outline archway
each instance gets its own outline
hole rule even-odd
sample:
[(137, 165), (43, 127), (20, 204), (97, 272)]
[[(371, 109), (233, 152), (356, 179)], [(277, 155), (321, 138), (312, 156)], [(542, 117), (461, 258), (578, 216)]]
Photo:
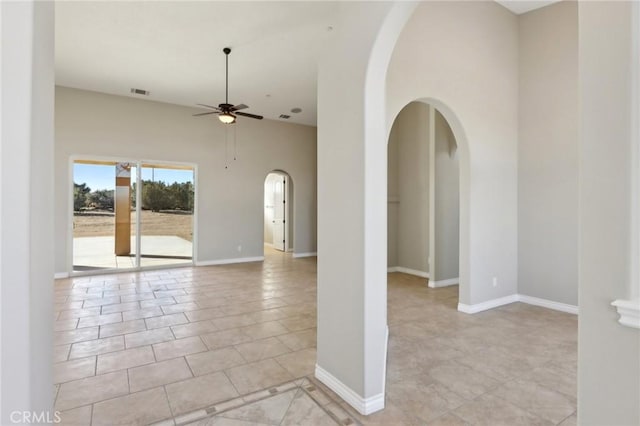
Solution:
[[(315, 375), (362, 413), (372, 413), (384, 407), (387, 342), (387, 141), (393, 119), (406, 104), (416, 99), (428, 102), (439, 110), (449, 124), (458, 143), (460, 159), (460, 310), (473, 313), (513, 301), (517, 290), (517, 181), (518, 93), (517, 70), (517, 42), (513, 42), (514, 27), (498, 5), (479, 3), (461, 5), (449, 2), (428, 2), (417, 4), (396, 4), (375, 8), (346, 4), (331, 45), (331, 56), (321, 64), (318, 82), (318, 171), (318, 363)], [(343, 103), (340, 109), (334, 108), (337, 98)], [(489, 33), (491, 37), (488, 43), (476, 43), (487, 38)], [(337, 205), (346, 207), (337, 212), (332, 208)], [(496, 63), (503, 72), (496, 72)]]
[(395, 118), (388, 141), (388, 157), (387, 252), (388, 272), (399, 272), (420, 278), (415, 282), (422, 282), (426, 279), (430, 288), (438, 288), (459, 285), (459, 167), (458, 144), (446, 119), (438, 110), (426, 102), (408, 103)]
[(294, 224), (293, 181), (288, 173), (280, 170), (273, 170), (267, 174), (264, 180), (264, 211), (263, 215), (264, 223), (264, 239), (265, 255), (267, 251), (275, 253), (278, 252), (285, 253), (293, 251), (294, 231), (293, 222)]
[[(428, 255), (428, 259), (425, 263), (427, 270), (423, 270), (422, 276), (429, 278), (429, 287), (440, 287), (450, 285), (458, 285), (458, 309), (463, 310), (470, 296), (469, 279), (469, 205), (469, 150), (465, 132), (455, 113), (442, 101), (428, 97), (419, 97), (406, 103), (393, 114), (389, 125), (387, 143), (384, 150), (387, 155), (387, 165), (389, 161), (388, 143), (391, 139), (393, 127), (403, 110), (411, 105), (420, 105), (429, 110), (428, 117), (433, 122), (426, 126), (431, 126), (433, 131), (428, 137), (434, 137), (434, 154), (436, 133), (451, 133), (442, 139), (450, 138), (455, 146), (456, 190), (458, 197), (454, 212), (457, 216), (457, 246), (449, 249), (456, 255), (457, 268), (452, 269), (450, 256), (445, 258), (446, 262), (444, 275), (437, 272), (433, 276), (432, 270), (439, 261), (435, 255), (437, 242), (435, 236), (437, 226), (435, 217), (429, 217), (429, 228), (425, 233), (428, 237), (428, 247), (424, 248)], [(432, 186), (429, 190), (429, 212), (436, 215), (430, 204), (435, 203), (436, 188)], [(404, 272), (421, 272), (419, 268), (410, 268), (405, 267)], [(445, 148), (441, 139), (440, 149)], [(444, 225), (451, 229), (451, 222)], [(458, 272), (452, 276), (453, 271)], [(432, 175), (431, 180), (436, 176)], [(441, 126), (441, 130), (436, 129)]]

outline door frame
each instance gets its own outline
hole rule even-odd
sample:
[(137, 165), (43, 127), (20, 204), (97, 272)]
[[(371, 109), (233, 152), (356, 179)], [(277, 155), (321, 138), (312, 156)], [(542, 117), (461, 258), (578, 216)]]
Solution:
[[(293, 229), (294, 223), (295, 208), (291, 200), (295, 201), (293, 190), (293, 179), (290, 173), (282, 169), (273, 169), (265, 174), (262, 183), (263, 192), (262, 209), (262, 220), (264, 224), (265, 211), (264, 194), (264, 189), (266, 180), (270, 174), (278, 174), (286, 177), (287, 183), (284, 188), (285, 192), (286, 207), (285, 212), (285, 225), (284, 229), (285, 239), (285, 249), (284, 253), (290, 253), (294, 252), (294, 242), (291, 238), (291, 234), (290, 229)], [(263, 244), (266, 242), (264, 238), (264, 228), (263, 231)], [(267, 243), (272, 245), (272, 242)]]
[[(67, 237), (66, 264), (69, 276), (101, 275), (99, 274), (176, 268), (177, 267), (192, 266), (196, 265), (198, 242), (198, 182), (198, 167), (197, 163), (159, 160), (151, 160), (144, 158), (133, 159), (128, 157), (73, 154), (69, 156), (67, 186), (68, 190)], [(136, 170), (135, 182), (137, 188), (141, 188), (141, 168), (143, 164), (154, 164), (187, 167), (192, 168), (194, 176), (194, 206), (192, 228), (192, 259), (183, 263), (167, 265), (141, 266), (139, 261), (141, 237), (140, 233), (141, 225), (137, 215), (136, 226), (136, 257), (138, 266), (130, 268), (109, 268), (86, 271), (73, 271), (73, 200), (74, 166), (75, 161), (111, 162), (118, 163), (123, 162), (135, 164)], [(139, 189), (136, 194), (136, 211), (141, 207), (141, 192)]]

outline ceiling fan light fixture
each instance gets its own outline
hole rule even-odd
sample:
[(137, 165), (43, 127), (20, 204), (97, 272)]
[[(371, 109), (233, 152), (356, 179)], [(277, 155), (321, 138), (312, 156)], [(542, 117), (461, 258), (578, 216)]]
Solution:
[(237, 118), (233, 115), (229, 113), (221, 113), (223, 114), (219, 114), (219, 119), (222, 123), (227, 124), (231, 124), (235, 123), (236, 119)]
[(219, 120), (224, 124), (232, 124), (236, 122), (236, 115), (255, 119), (262, 120), (263, 116), (240, 111), (249, 108), (247, 105), (241, 103), (236, 105), (230, 104), (228, 100), (228, 93), (229, 89), (228, 78), (229, 74), (228, 69), (228, 57), (232, 49), (226, 47), (222, 50), (225, 55), (225, 102), (215, 106), (204, 104), (196, 104), (211, 110), (203, 113), (194, 114), (194, 116), (201, 116), (213, 114), (218, 114)]

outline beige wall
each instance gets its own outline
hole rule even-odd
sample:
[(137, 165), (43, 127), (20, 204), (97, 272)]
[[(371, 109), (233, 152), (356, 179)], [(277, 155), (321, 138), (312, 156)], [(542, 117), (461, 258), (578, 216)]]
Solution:
[[(405, 268), (420, 273), (429, 273), (431, 281), (458, 278), (459, 216), (459, 173), (455, 138), (443, 116), (435, 109), (434, 128), (431, 133), (429, 105), (423, 102), (411, 102), (399, 113), (390, 132), (388, 154), (388, 266)], [(432, 160), (430, 151), (432, 144), (434, 152)], [(434, 230), (430, 229), (432, 216)], [(430, 269), (429, 258), (433, 264)], [(430, 201), (433, 196), (433, 207)]]
[(201, 262), (262, 256), (264, 236), (264, 179), (271, 170), (285, 170), (293, 178), (294, 198), (294, 251), (300, 253), (316, 252), (316, 128), (307, 126), (281, 123), (269, 120), (239, 120), (236, 128), (238, 161), (230, 161), (229, 169), (225, 169), (225, 130), (222, 124), (210, 117), (196, 118), (191, 116), (199, 110), (185, 107), (58, 87), (56, 91), (56, 112), (55, 193), (57, 202), (55, 206), (56, 240), (56, 272), (67, 271), (70, 263), (69, 230), (70, 200), (70, 156), (97, 156), (192, 163), (196, 165), (197, 208), (196, 261)]
[(0, 26), (3, 40), (11, 40), (0, 48), (2, 106), (0, 114), (1, 131), (0, 146), (0, 405), (0, 424), (9, 425), (21, 420), (20, 411), (47, 414), (53, 419), (53, 385), (52, 362), (53, 334), (51, 323), (53, 312), (53, 219), (50, 213), (54, 201), (53, 186), (53, 158), (54, 48), (54, 5), (50, 2), (1, 2), (0, 7)]
[(637, 116), (631, 114), (631, 72), (632, 8), (630, 2), (581, 2), (579, 8), (580, 126), (579, 245), (579, 268), (580, 290), (579, 295), (578, 424), (585, 426), (608, 425), (627, 426), (640, 424), (640, 330), (619, 325), (616, 310), (610, 304), (613, 300), (629, 298), (632, 294), (630, 272), (631, 202), (631, 183), (632, 169), (640, 166), (631, 163), (633, 146), (639, 146), (638, 134), (632, 136), (632, 121), (637, 122)]
[(578, 298), (578, 130), (578, 6), (576, 2), (564, 1), (519, 16), (519, 50), (520, 54), (518, 176), (518, 291), (522, 294), (577, 306)]
[(387, 177), (388, 175), (387, 190), (387, 263), (388, 267), (398, 266), (398, 225), (399, 205), (400, 201), (399, 194), (398, 170), (399, 164), (399, 141), (398, 143), (399, 131), (398, 126), (394, 125), (391, 129), (388, 144), (388, 162)]
[(446, 280), (454, 280), (459, 278), (459, 174), (458, 147), (454, 136), (447, 122), (440, 112), (435, 110), (435, 120), (433, 156), (433, 197), (434, 201), (430, 214), (434, 217), (432, 242), (433, 246), (431, 261), (430, 282), (436, 282)]
[[(396, 114), (408, 103), (415, 100), (424, 100), (434, 105), (443, 115), (451, 127), (458, 143), (460, 174), (460, 303), (471, 306), (517, 293), (517, 231), (518, 67), (518, 18), (496, 2), (436, 2), (420, 2), (402, 32), (394, 49), (387, 76), (387, 121), (390, 128)], [(498, 285), (492, 286), (493, 277), (497, 277)]]
[[(396, 222), (391, 224), (388, 238), (396, 241), (396, 251), (390, 257), (396, 259), (396, 263), (388, 266), (398, 266), (421, 272), (428, 273), (429, 241), (429, 132), (428, 105), (417, 101), (406, 106), (399, 114), (392, 129), (388, 150), (397, 152), (397, 166), (389, 166), (388, 176), (389, 182), (396, 182), (395, 193), (388, 193), (389, 200), (397, 202), (389, 204), (397, 210), (391, 214), (396, 216)], [(393, 164), (394, 158), (389, 157), (389, 162)], [(398, 234), (393, 235), (394, 229)]]
[(399, 207), (398, 222), (398, 266), (427, 273), (429, 269), (428, 265), (429, 249), (429, 130), (428, 105), (416, 101), (406, 106), (398, 116), (396, 122), (398, 126), (398, 182)]

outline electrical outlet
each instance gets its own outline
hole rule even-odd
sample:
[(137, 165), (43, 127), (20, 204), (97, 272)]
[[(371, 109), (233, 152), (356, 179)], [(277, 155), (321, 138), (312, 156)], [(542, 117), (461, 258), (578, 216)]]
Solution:
[(492, 283), (493, 287), (497, 287), (498, 286), (498, 282), (497, 277), (493, 277)]

